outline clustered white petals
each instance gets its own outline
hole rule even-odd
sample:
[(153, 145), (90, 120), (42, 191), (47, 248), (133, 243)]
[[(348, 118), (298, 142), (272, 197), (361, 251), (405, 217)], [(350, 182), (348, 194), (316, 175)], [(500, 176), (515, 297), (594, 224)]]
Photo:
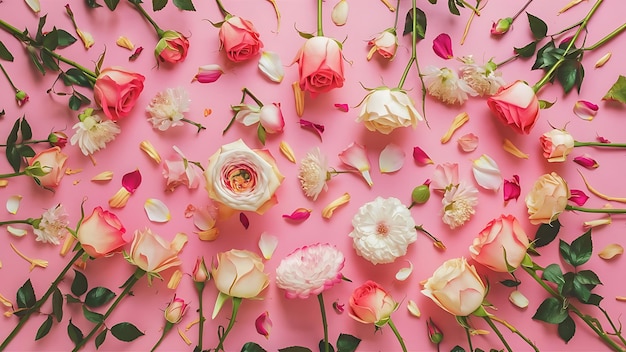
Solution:
[(67, 227), (69, 224), (68, 216), (65, 212), (63, 206), (59, 204), (55, 207), (47, 210), (43, 213), (39, 223), (33, 227), (34, 234), (37, 236), (36, 240), (45, 243), (50, 243), (55, 245), (59, 245), (61, 240), (63, 240), (68, 233)]
[(327, 190), (328, 170), (328, 161), (326, 156), (321, 153), (320, 149), (317, 147), (307, 153), (307, 155), (303, 158), (299, 167), (298, 177), (300, 181), (301, 187), (306, 196), (316, 200), (319, 195), (323, 190)]
[(93, 154), (97, 151), (106, 147), (107, 143), (115, 139), (116, 135), (122, 131), (117, 124), (110, 120), (102, 121), (102, 118), (98, 115), (92, 115), (86, 117), (81, 121), (72, 126), (76, 133), (70, 138), (70, 143), (75, 146), (77, 143), (81, 151), (85, 156)]
[(462, 104), (468, 99), (468, 95), (476, 96), (477, 92), (468, 85), (463, 79), (459, 79), (458, 75), (453, 71), (445, 67), (441, 69), (433, 66), (427, 66), (424, 70), (424, 83), (429, 94), (447, 104)]
[(172, 127), (184, 125), (183, 124), (184, 113), (189, 111), (190, 99), (186, 90), (181, 87), (176, 88), (169, 88), (156, 94), (156, 95), (151, 101), (146, 110), (150, 116), (149, 121), (153, 124), (153, 128), (164, 131)]
[(490, 61), (487, 64), (482, 66), (474, 63), (474, 60), (470, 57), (462, 59), (465, 63), (460, 69), (462, 79), (481, 96), (490, 96), (494, 94), (507, 83), (504, 80), (501, 76), (501, 72), (497, 71), (494, 63)]
[(478, 190), (473, 186), (462, 181), (458, 185), (454, 185), (450, 188), (446, 190), (442, 201), (443, 205), (443, 222), (450, 226), (451, 230), (462, 225), (476, 212), (474, 208), (478, 203)]

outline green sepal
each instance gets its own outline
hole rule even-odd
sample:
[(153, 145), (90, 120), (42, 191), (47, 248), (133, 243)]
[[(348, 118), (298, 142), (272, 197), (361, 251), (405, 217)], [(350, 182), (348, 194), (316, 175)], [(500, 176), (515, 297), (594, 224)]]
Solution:
[(104, 0), (105, 3), (108, 8), (112, 11), (114, 11), (118, 5), (120, 0)]
[(232, 297), (221, 292), (220, 291), (217, 297), (212, 315), (212, 319), (216, 319), (215, 318), (219, 312), (226, 301)]

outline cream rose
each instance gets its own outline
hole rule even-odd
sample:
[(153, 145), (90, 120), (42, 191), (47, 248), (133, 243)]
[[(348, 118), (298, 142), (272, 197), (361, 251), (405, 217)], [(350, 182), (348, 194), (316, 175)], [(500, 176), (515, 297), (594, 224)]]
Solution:
[(177, 234), (172, 242), (169, 243), (146, 227), (147, 229), (135, 231), (133, 240), (130, 251), (126, 256), (129, 262), (135, 265), (152, 276), (158, 276), (160, 272), (172, 267), (180, 265), (182, 263), (178, 255), (187, 240), (186, 234)]
[(391, 89), (387, 87), (380, 87), (371, 91), (364, 99), (362, 108), (356, 122), (363, 122), (366, 128), (371, 131), (377, 131), (384, 134), (388, 134), (398, 127), (405, 127), (412, 126), (414, 129), (419, 121), (423, 121), (423, 117), (416, 110), (413, 102), (404, 90), (396, 89)]
[(550, 162), (565, 162), (567, 155), (571, 153), (575, 145), (575, 141), (572, 135), (567, 132), (566, 130), (554, 129), (543, 134), (540, 139), (543, 151), (543, 156)]
[(564, 211), (571, 194), (567, 185), (564, 179), (554, 172), (550, 174), (544, 174), (536, 181), (532, 189), (527, 195), (525, 199), (526, 205), (528, 209), (529, 219), (532, 224), (548, 224), (552, 221), (557, 218), (560, 213)]
[(38, 182), (41, 186), (52, 188), (59, 186), (60, 182), (64, 175), (65, 164), (67, 160), (68, 156), (61, 152), (61, 148), (57, 146), (45, 150), (38, 153), (33, 157), (28, 160), (29, 166), (34, 166), (37, 161), (42, 169), (46, 174), (42, 176), (37, 176)]
[(240, 250), (232, 249), (230, 251), (219, 253), (216, 260), (216, 266), (212, 267), (211, 272), (212, 278), (218, 290), (224, 294), (232, 297), (245, 298), (253, 298), (259, 295), (269, 284), (269, 278), (268, 274), (264, 272), (264, 265), (261, 258), (255, 253), (245, 250)]
[(93, 210), (92, 214), (85, 218), (81, 223), (76, 235), (82, 247), (89, 256), (93, 258), (97, 258), (110, 255), (117, 251), (128, 242), (123, 238), (126, 230), (116, 215), (98, 206)]
[(474, 239), (472, 244), (469, 248), (472, 258), (481, 264), (494, 271), (499, 272), (509, 272), (507, 264), (513, 268), (517, 268), (523, 260), (529, 245), (529, 240), (524, 230), (517, 219), (512, 215), (501, 215), (500, 217), (489, 222), (485, 228), (480, 232), (478, 237)]
[(206, 181), (206, 187), (210, 198), (233, 210), (252, 211), (262, 214), (277, 202), (275, 193), (284, 178), (278, 169), (275, 160), (267, 150), (254, 150), (249, 148), (241, 139), (223, 146), (214, 154), (210, 157), (208, 166), (204, 174)]
[(474, 266), (468, 264), (465, 258), (455, 258), (445, 262), (434, 272), (432, 277), (424, 284), (424, 289), (420, 292), (430, 298), (440, 307), (450, 313), (456, 316), (467, 316), (471, 314), (480, 307), (486, 294), (486, 287), (477, 273)]
[(349, 314), (353, 319), (362, 323), (370, 324), (374, 324), (379, 327), (385, 325), (389, 320), (392, 313), (397, 309), (399, 305), (386, 290), (374, 281), (369, 280), (353, 291), (349, 301), (349, 305), (350, 309)]

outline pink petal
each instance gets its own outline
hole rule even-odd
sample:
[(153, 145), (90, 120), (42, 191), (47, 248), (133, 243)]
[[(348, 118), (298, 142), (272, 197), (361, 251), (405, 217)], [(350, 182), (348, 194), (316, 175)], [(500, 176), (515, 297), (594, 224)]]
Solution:
[(143, 47), (137, 47), (133, 53), (129, 58), (128, 60), (131, 61), (135, 61), (139, 56), (143, 50)]
[(288, 219), (296, 221), (303, 221), (309, 218), (312, 210), (303, 208), (299, 208), (290, 214), (283, 214), (282, 217)]
[(394, 144), (388, 144), (382, 151), (379, 157), (379, 168), (381, 173), (391, 173), (399, 170), (403, 166), (405, 157), (406, 155), (402, 148)]
[(266, 339), (268, 339), (273, 324), (269, 317), (269, 313), (266, 311), (260, 315), (255, 321), (255, 325), (257, 332), (261, 335), (265, 336)]
[(442, 33), (433, 40), (433, 49), (436, 55), (446, 60), (450, 59), (454, 57), (452, 49), (451, 39), (449, 35), (445, 33)]
[(597, 136), (596, 139), (601, 143), (611, 143), (611, 141), (601, 136)]
[(570, 201), (574, 203), (578, 206), (583, 206), (589, 198), (582, 190), (581, 190), (574, 189), (570, 190), (571, 195), (569, 199)]
[(305, 128), (310, 129), (314, 131), (319, 135), (321, 141), (322, 137), (322, 133), (324, 132), (324, 125), (312, 123), (312, 122), (302, 119), (299, 120), (301, 128)]
[(579, 100), (575, 103), (573, 111), (580, 118), (584, 120), (591, 121), (596, 115), (599, 108), (596, 104), (583, 100)]
[(475, 150), (477, 148), (479, 140), (478, 136), (472, 133), (470, 133), (462, 136), (457, 140), (458, 144), (463, 151), (466, 152), (471, 152)]
[(198, 72), (191, 82), (197, 81), (201, 83), (212, 83), (218, 80), (224, 72), (220, 65), (216, 64), (209, 64), (211, 65), (206, 65), (198, 67)]
[(369, 171), (371, 167), (367, 156), (365, 147), (355, 142), (353, 142), (344, 150), (338, 155), (341, 161), (345, 164), (359, 170), (364, 178), (371, 187), (373, 184)]
[(435, 170), (430, 184), (431, 188), (437, 191), (445, 191), (449, 186), (459, 184), (459, 180), (458, 163), (443, 163), (445, 164), (440, 164), (435, 167)]
[(474, 160), (472, 168), (475, 179), (478, 184), (485, 189), (497, 191), (503, 183), (501, 173), (497, 164), (492, 158), (485, 154), (484, 154), (478, 159)]
[(513, 178), (509, 180), (504, 180), (503, 192), (504, 194), (504, 200), (505, 202), (510, 200), (513, 199), (517, 200), (519, 197), (521, 193), (521, 188), (519, 184), (519, 176), (517, 175), (513, 175)]
[(416, 146), (413, 150), (413, 157), (415, 161), (418, 165), (422, 166), (435, 163), (431, 160), (431, 159), (421, 148)]
[(249, 225), (249, 220), (245, 213), (241, 212), (239, 218), (241, 223), (245, 229), (248, 229)]
[(265, 105), (261, 108), (260, 115), (260, 122), (263, 127), (268, 134), (277, 133), (282, 132), (285, 124), (281, 109), (280, 108), (280, 103), (273, 103), (270, 105)]
[(339, 110), (343, 112), (347, 112), (349, 111), (349, 107), (348, 104), (341, 104), (337, 103), (333, 105)]
[(122, 185), (130, 194), (134, 193), (141, 183), (142, 182), (142, 178), (138, 168), (134, 171), (126, 174), (122, 177)]
[(587, 154), (583, 154), (585, 155), (578, 156), (574, 158), (574, 162), (588, 169), (594, 169), (599, 167), (599, 164), (592, 158)]
[(263, 231), (259, 239), (258, 245), (264, 258), (267, 260), (271, 259), (278, 245), (278, 237), (269, 234)]
[(336, 314), (341, 314), (343, 313), (345, 308), (344, 309), (345, 304), (339, 304), (336, 300), (332, 305), (334, 310), (338, 313)]

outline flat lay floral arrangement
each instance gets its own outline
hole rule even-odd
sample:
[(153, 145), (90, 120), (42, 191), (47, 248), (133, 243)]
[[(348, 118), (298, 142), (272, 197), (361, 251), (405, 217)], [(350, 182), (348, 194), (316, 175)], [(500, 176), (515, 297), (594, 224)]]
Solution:
[(1, 130), (0, 195), (6, 209), (0, 219), (5, 245), (0, 246), (1, 351), (65, 350), (262, 351), (485, 351), (626, 350), (621, 321), (626, 297), (621, 280), (626, 186), (620, 173), (626, 136), (621, 127), (626, 98), (623, 7), (618, 1), (373, 0), (297, 1), (86, 0), (63, 3), (28, 0), (0, 3)]

